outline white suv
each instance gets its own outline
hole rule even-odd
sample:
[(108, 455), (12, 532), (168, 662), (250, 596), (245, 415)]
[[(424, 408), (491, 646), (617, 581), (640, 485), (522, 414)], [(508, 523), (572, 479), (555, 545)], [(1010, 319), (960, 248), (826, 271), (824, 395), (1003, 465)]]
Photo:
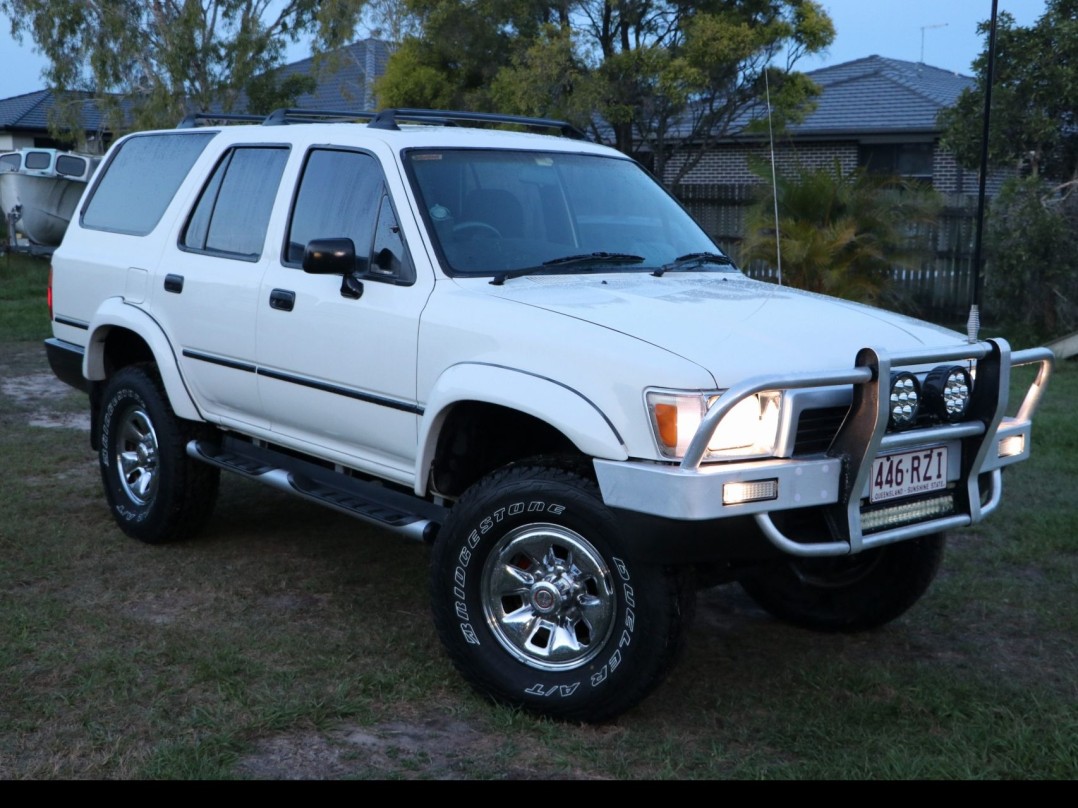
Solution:
[[(738, 581), (764, 609), (783, 620), (828, 631), (876, 627), (901, 615), (926, 591), (942, 557), (945, 531), (976, 523), (998, 506), (1003, 467), (1029, 457), (1031, 418), (1053, 365), (1047, 349), (1012, 352), (1004, 340), (983, 341), (894, 314), (746, 278), (668, 193), (633, 161), (553, 120), (417, 110), (348, 114), (287, 110), (258, 123), (217, 120), (127, 136), (112, 146), (53, 258), (49, 360), (58, 377), (88, 392), (105, 495), (123, 531), (151, 544), (189, 537), (209, 519), (223, 468), (432, 544), (430, 583), (434, 621), (452, 662), (478, 691), (498, 701), (569, 720), (604, 721), (630, 708), (661, 682), (683, 644), (698, 585)], [(1039, 372), (1014, 415), (1007, 405), (1011, 368), (1039, 363)]]

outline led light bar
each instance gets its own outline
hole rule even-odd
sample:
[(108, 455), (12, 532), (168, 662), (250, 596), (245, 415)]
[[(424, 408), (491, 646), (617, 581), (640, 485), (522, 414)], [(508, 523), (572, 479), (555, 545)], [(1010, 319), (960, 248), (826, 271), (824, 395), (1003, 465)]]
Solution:
[(909, 502), (861, 512), (862, 531), (866, 533), (883, 529), (897, 527), (951, 514), (954, 510), (954, 497), (950, 494), (943, 496)]

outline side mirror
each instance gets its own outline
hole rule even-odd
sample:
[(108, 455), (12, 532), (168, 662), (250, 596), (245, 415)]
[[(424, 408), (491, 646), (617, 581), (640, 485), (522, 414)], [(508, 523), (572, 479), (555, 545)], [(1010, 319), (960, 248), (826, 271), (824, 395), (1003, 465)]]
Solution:
[(328, 238), (311, 240), (306, 246), (302, 265), (305, 272), (312, 274), (342, 274), (341, 296), (354, 299), (361, 297), (364, 288), (362, 282), (355, 277), (356, 259), (354, 244), (350, 238)]
[(327, 238), (311, 240), (306, 246), (302, 263), (302, 267), (305, 272), (312, 274), (350, 274), (354, 271), (356, 263), (354, 243), (350, 238)]

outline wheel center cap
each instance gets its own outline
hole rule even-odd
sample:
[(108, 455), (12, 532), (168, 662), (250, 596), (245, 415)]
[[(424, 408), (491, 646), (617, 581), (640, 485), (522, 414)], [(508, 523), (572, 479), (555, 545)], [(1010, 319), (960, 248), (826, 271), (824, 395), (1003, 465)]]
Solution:
[(560, 595), (555, 587), (551, 584), (547, 582), (542, 582), (534, 587), (531, 592), (531, 600), (533, 608), (537, 611), (543, 614), (548, 614), (557, 609), (560, 603)]

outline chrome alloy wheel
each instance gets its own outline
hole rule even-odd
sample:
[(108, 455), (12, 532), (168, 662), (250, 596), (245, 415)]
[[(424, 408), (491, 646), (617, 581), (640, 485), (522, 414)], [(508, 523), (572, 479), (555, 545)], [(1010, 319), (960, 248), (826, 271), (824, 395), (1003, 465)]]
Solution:
[(120, 427), (117, 431), (113, 448), (117, 471), (123, 491), (134, 504), (142, 506), (151, 501), (156, 493), (159, 479), (159, 457), (157, 437), (152, 423), (146, 412), (142, 408), (133, 407), (124, 414)]
[(482, 584), (484, 616), (494, 635), (502, 646), (520, 661), (541, 670), (558, 670), (578, 667), (592, 659), (604, 645), (614, 626), (616, 599), (613, 575), (600, 554), (587, 540), (572, 530), (554, 524), (529, 524), (507, 533), (489, 555), (483, 571)]

